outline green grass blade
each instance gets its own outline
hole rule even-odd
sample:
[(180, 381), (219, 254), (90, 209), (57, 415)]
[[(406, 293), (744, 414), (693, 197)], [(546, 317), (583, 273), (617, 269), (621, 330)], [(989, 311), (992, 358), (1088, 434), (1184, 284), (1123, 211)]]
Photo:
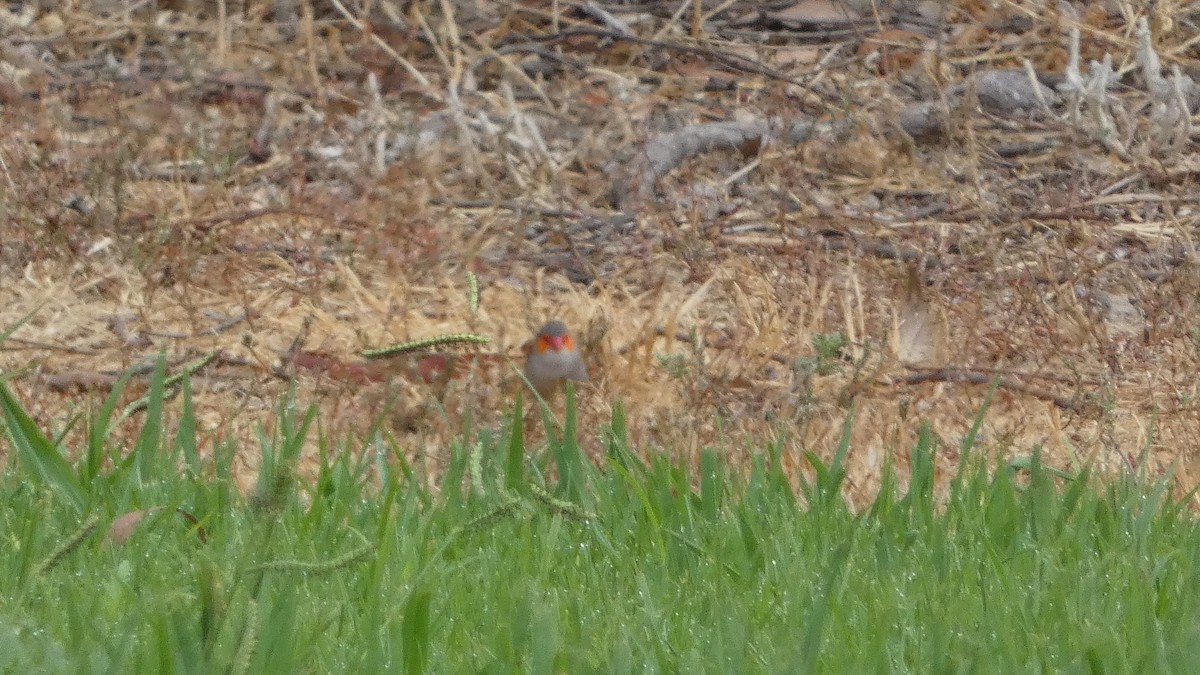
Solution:
[(512, 414), (512, 421), (505, 462), (505, 487), (509, 490), (520, 492), (527, 490), (524, 473), (525, 450), (523, 420), (523, 407), (522, 392), (518, 391)]
[(807, 614), (799, 661), (803, 666), (799, 672), (810, 673), (816, 672), (821, 650), (821, 646), (831, 607), (836, 598), (839, 583), (847, 568), (853, 539), (848, 539), (834, 550), (824, 571), (822, 585)]
[(969, 470), (971, 453), (974, 448), (985, 417), (993, 399), (995, 392), (999, 389), (1000, 377), (995, 377), (990, 386), (968, 432), (964, 437), (961, 444), (958, 470), (952, 479), (951, 486), (951, 494), (960, 494), (960, 488), (965, 472)]
[(576, 398), (574, 388), (569, 382), (566, 387), (566, 409), (562, 436), (555, 445), (555, 460), (559, 473), (559, 493), (572, 502), (582, 503), (584, 498), (583, 484), (584, 480), (583, 452), (578, 443), (577, 414)]
[(16, 321), (2, 332), (0, 332), (0, 344), (3, 344), (17, 330), (26, 323), (41, 309), (42, 305), (40, 305)]
[(104, 460), (107, 454), (116, 448), (110, 448), (107, 441), (112, 429), (111, 423), (112, 417), (129, 381), (135, 372), (131, 369), (124, 372), (111, 389), (93, 418), (89, 421), (87, 454), (84, 472), (85, 479), (90, 481), (99, 475)]
[(182, 411), (175, 436), (175, 449), (177, 453), (182, 455), (189, 472), (194, 476), (200, 476), (203, 470), (198, 447), (198, 429), (190, 381), (190, 377), (185, 377), (181, 384), (182, 396)]
[(141, 481), (150, 481), (161, 474), (164, 456), (162, 438), (166, 371), (167, 367), (165, 351), (160, 351), (151, 380), (143, 421), (143, 426), (134, 447), (134, 454), (136, 461), (137, 475)]
[(0, 401), (9, 438), (15, 449), (25, 472), (37, 483), (50, 488), (66, 500), (81, 514), (85, 505), (84, 493), (76, 475), (70, 464), (37, 426), (4, 383), (0, 383)]
[(720, 508), (724, 498), (725, 482), (717, 453), (712, 448), (706, 448), (701, 451), (700, 462), (700, 511), (707, 518), (714, 518)]
[(404, 672), (410, 675), (417, 675), (427, 672), (430, 638), (430, 614), (431, 592), (423, 588), (413, 592), (404, 607), (401, 629), (402, 636)]

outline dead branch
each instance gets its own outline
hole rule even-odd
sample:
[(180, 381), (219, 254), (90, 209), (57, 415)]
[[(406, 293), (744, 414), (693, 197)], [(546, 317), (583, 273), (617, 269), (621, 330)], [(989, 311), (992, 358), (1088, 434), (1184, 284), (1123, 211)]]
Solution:
[(590, 1), (584, 2), (572, 2), (571, 4), (584, 13), (596, 19), (626, 39), (636, 38), (636, 36), (627, 24), (614, 16), (610, 13), (595, 3)]
[[(95, 355), (100, 353), (96, 350), (66, 345), (57, 345), (45, 342), (9, 336), (0, 347), (1, 351), (34, 350), (41, 350), (56, 351), (65, 353), (85, 355)], [(22, 345), (22, 347), (12, 347), (7, 343), (14, 343)]]
[[(937, 266), (941, 260), (939, 256), (924, 253), (912, 248), (900, 246), (891, 242), (855, 236), (846, 232), (834, 230), (827, 230), (812, 234), (822, 241), (816, 245), (832, 251), (846, 250), (857, 251), (876, 257), (908, 263), (918, 262), (927, 267)], [(738, 247), (764, 248), (779, 253), (793, 254), (797, 252), (814, 248), (811, 239), (789, 239), (768, 236), (722, 235), (721, 239), (724, 243)]]
[(613, 31), (587, 27), (575, 27), (554, 33), (538, 35), (530, 35), (523, 38), (539, 42), (557, 42), (576, 37), (592, 37), (631, 42), (660, 49), (696, 55), (709, 58), (735, 71), (753, 73), (770, 79), (789, 83), (797, 86), (826, 103), (835, 105), (841, 103), (836, 96), (812, 90), (807, 83), (789, 76), (748, 57), (707, 47), (675, 43), (665, 41), (626, 35)]
[(119, 378), (114, 375), (92, 372), (70, 372), (42, 375), (38, 379), (42, 384), (52, 391), (59, 393), (81, 393), (89, 391), (105, 391), (110, 390)]
[(1077, 413), (1099, 410), (1096, 405), (1061, 396), (1044, 389), (1015, 382), (990, 374), (954, 369), (939, 369), (911, 374), (892, 380), (893, 384), (898, 383), (913, 385), (932, 382), (963, 382), (980, 385), (990, 385), (994, 380), (998, 387), (1051, 402), (1058, 408)]
[[(647, 198), (653, 184), (686, 159), (715, 149), (737, 150), (749, 141), (761, 141), (770, 131), (769, 126), (765, 120), (755, 120), (747, 122), (723, 122), (695, 125), (657, 135), (647, 143), (632, 170), (633, 190), (638, 198)], [(628, 192), (624, 186), (619, 188), (613, 188)], [(618, 203), (626, 201), (622, 198)]]
[(256, 315), (254, 308), (248, 308), (234, 317), (224, 318), (215, 326), (198, 332), (197, 335), (217, 335), (247, 320)]
[(110, 321), (109, 326), (111, 331), (121, 339), (124, 346), (132, 348), (145, 348), (153, 345), (153, 341), (149, 337), (147, 333), (132, 334), (129, 330), (128, 323), (137, 317), (129, 315), (119, 315), (113, 317)]
[(578, 219), (586, 217), (585, 213), (581, 211), (547, 208), (540, 207), (525, 201), (495, 201), (483, 199), (459, 199), (440, 197), (430, 197), (429, 204), (449, 206), (458, 209), (468, 209), (477, 210), (498, 209), (522, 213), (531, 213), (546, 218), (555, 218)]
[(782, 141), (792, 144), (803, 142), (819, 131), (827, 130), (830, 126), (805, 120), (798, 120), (786, 125), (758, 119), (743, 121), (720, 122), (694, 125), (657, 135), (647, 143), (634, 162), (627, 175), (619, 175), (612, 189), (613, 202), (628, 213), (636, 201), (643, 201), (651, 196), (654, 183), (688, 158), (717, 149), (733, 150), (754, 149), (774, 141)]

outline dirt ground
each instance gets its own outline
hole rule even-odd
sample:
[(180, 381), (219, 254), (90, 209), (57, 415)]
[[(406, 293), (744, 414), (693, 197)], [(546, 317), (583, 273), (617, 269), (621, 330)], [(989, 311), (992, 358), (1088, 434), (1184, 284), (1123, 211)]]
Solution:
[[(741, 461), (768, 439), (786, 437), (785, 457), (800, 471), (805, 448), (829, 458), (854, 407), (849, 498), (868, 499), (886, 460), (903, 467), (922, 423), (932, 425), (947, 472), (993, 381), (998, 383), (979, 441), (1005, 460), (1043, 448), (1050, 463), (1066, 471), (1090, 461), (1106, 470), (1175, 468), (1183, 490), (1200, 476), (1196, 304), (1197, 159), (1191, 120), (1197, 100), (1194, 8), (1171, 3), (836, 4), (820, 0), (772, 3), (387, 2), (229, 2), (212, 14), (185, 3), (53, 2), (0, 11), (0, 327), (30, 317), (0, 348), (0, 368), (46, 430), (59, 434), (72, 416), (95, 408), (121, 372), (166, 354), (173, 371), (214, 350), (218, 356), (191, 376), (207, 442), (240, 439), (245, 482), (254, 477), (256, 426), (272, 429), (279, 397), (295, 384), (300, 402), (318, 402), (329, 438), (379, 425), (415, 463), (436, 468), (463, 427), (494, 428), (512, 407), (523, 346), (545, 318), (564, 318), (584, 345), (593, 381), (580, 390), (585, 446), (598, 451), (604, 424), (620, 404), (638, 448), (692, 459), (703, 446), (722, 446)], [(423, 349), (390, 359), (365, 360), (361, 350), (459, 332), (490, 337), (486, 346)], [(1107, 91), (1088, 61), (1112, 58)], [(1082, 84), (1071, 93), (1074, 27)], [(467, 271), (479, 281), (479, 308), (472, 312)], [(137, 433), (138, 413), (115, 433)], [(145, 393), (142, 374), (126, 398)]]

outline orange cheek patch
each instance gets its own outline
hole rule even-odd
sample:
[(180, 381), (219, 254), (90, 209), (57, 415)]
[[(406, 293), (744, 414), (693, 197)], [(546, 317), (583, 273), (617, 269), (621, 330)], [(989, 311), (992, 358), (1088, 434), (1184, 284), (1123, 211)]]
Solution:
[(568, 335), (563, 337), (562, 343), (564, 350), (569, 351), (574, 351), (574, 343), (572, 338)]
[(536, 347), (538, 353), (540, 354), (544, 353), (549, 349), (550, 345), (549, 339), (543, 336), (539, 338)]

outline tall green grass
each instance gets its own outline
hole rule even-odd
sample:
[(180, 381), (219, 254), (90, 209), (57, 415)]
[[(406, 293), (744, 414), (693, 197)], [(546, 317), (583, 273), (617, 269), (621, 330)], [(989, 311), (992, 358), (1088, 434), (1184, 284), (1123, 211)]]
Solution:
[[(0, 397), (9, 460), (0, 483), (0, 672), (357, 672), (832, 672), (843, 673), (1200, 672), (1200, 534), (1190, 514), (1169, 494), (1169, 479), (1097, 481), (1084, 474), (1065, 481), (1032, 454), (1026, 470), (991, 469), (966, 448), (948, 499), (934, 506), (934, 434), (925, 434), (911, 451), (907, 481), (888, 470), (876, 502), (857, 514), (840, 497), (848, 440), (828, 463), (809, 453), (814, 479), (796, 485), (783, 470), (783, 455), (797, 450), (783, 441), (766, 446), (746, 473), (733, 471), (716, 448), (703, 451), (695, 468), (668, 461), (672, 453), (631, 447), (619, 406), (606, 428), (579, 430), (571, 402), (561, 429), (548, 420), (548, 446), (527, 448), (518, 408), (506, 430), (466, 434), (454, 444), (438, 490), (432, 490), (383, 431), (367, 428), (358, 440), (321, 438), (318, 411), (287, 398), (258, 442), (263, 476), (250, 497), (239, 495), (231, 473), (233, 446), (217, 444), (211, 458), (200, 459), (201, 437), (186, 380), (177, 400), (166, 401), (166, 369), (159, 365), (134, 446), (115, 448), (109, 438), (119, 392), (86, 416), (62, 424), (86, 424), (87, 447), (71, 450), (39, 428), (3, 382)], [(124, 512), (155, 508), (124, 546), (105, 540), (107, 525)], [(309, 438), (317, 438), (322, 465), (314, 483), (298, 482), (292, 470)], [(600, 465), (584, 459), (577, 434), (600, 435), (606, 452)], [(196, 515), (207, 540), (184, 518), (175, 509)]]

